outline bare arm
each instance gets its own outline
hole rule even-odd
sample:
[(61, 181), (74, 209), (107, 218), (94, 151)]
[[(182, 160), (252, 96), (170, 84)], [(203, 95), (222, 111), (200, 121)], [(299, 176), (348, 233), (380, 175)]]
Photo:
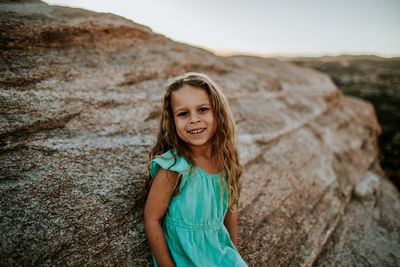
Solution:
[(228, 209), (224, 219), (224, 224), (226, 227), (229, 233), (231, 239), (236, 248), (237, 248), (237, 212), (233, 212)]
[(173, 192), (173, 186), (178, 178), (178, 173), (160, 168), (155, 177), (154, 178), (145, 206), (144, 213), (144, 224), (146, 235), (155, 258), (159, 266), (175, 266), (169, 251), (164, 234), (161, 224), (161, 221), (169, 205)]

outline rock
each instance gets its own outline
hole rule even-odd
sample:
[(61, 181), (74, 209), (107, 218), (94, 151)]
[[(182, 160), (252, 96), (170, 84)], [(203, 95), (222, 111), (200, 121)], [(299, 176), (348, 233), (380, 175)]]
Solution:
[(386, 176), (400, 189), (400, 142), (397, 140), (400, 135), (400, 115), (398, 109), (400, 98), (400, 57), (387, 58), (383, 58), (375, 56), (356, 56), (342, 55), (344, 56), (312, 58), (285, 58), (290, 62), (303, 66), (313, 68), (317, 70), (322, 71), (330, 75), (337, 86), (342, 90), (344, 94), (359, 97), (372, 103), (374, 106), (382, 131), (378, 141), (380, 162)]
[(379, 180), (379, 176), (371, 172), (368, 172), (365, 174), (366, 176), (360, 183), (356, 185), (355, 190), (355, 196), (362, 198), (368, 198), (373, 197), (374, 193), (378, 193), (380, 190), (379, 185), (380, 187)]
[(357, 197), (353, 197), (345, 209), (344, 214), (335, 231), (324, 247), (314, 265), (319, 266), (329, 265), (334, 266), (399, 266), (399, 254), (400, 248), (398, 240), (400, 240), (398, 219), (400, 215), (399, 210), (400, 204), (398, 191), (393, 186), (389, 180), (381, 179), (381, 187), (378, 192), (380, 196), (374, 200), (370, 199), (369, 204)]
[[(399, 194), (383, 177), (377, 158), (377, 136), (380, 131), (373, 108), (370, 104), (355, 98), (343, 96), (327, 75), (279, 60), (244, 56), (219, 57), (208, 51), (179, 43), (152, 32), (149, 28), (111, 14), (101, 14), (79, 9), (52, 6), (36, 1), (24, 1), (20, 3), (0, 3), (0, 100), (0, 165), (1, 239), (0, 253), (1, 265), (114, 265), (151, 266), (150, 250), (145, 237), (142, 220), (141, 192), (147, 172), (148, 153), (154, 141), (158, 125), (159, 108), (164, 84), (170, 77), (189, 71), (205, 72), (223, 88), (233, 110), (238, 129), (238, 144), (242, 161), (246, 168), (242, 181), (243, 189), (238, 224), (239, 248), (248, 265), (326, 265), (333, 261), (364, 265), (364, 253), (375, 247), (374, 242), (391, 250), (379, 249), (368, 264), (399, 264), (399, 204)], [(377, 230), (382, 234), (369, 236)]]

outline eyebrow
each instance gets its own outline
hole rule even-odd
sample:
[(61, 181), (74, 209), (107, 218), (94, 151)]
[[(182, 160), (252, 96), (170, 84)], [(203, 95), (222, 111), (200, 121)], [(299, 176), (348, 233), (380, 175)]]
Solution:
[[(184, 110), (186, 110), (186, 108), (184, 107), (182, 108), (180, 108), (175, 111), (174, 114), (178, 113)], [(209, 103), (204, 103), (197, 106), (198, 107), (207, 106), (211, 106), (211, 104)]]

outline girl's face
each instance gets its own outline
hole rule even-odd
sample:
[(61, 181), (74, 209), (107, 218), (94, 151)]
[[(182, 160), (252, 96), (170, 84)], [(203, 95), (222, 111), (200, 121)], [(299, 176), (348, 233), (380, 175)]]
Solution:
[(204, 89), (189, 85), (184, 85), (184, 86), (171, 94), (171, 105), (176, 129), (178, 135), (192, 150), (198, 148), (212, 148), (212, 139), (216, 130), (216, 122), (213, 109), (212, 108), (208, 94)]

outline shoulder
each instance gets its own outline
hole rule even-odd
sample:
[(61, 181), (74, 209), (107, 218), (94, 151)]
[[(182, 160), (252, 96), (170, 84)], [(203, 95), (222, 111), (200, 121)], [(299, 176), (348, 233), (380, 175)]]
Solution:
[[(167, 187), (164, 187), (170, 184), (174, 184), (175, 180), (179, 177), (177, 172), (167, 169), (162, 168), (158, 168), (158, 169), (154, 176), (153, 177), (154, 182), (156, 181), (162, 181), (161, 184), (164, 190)], [(161, 182), (157, 182), (159, 183)]]
[(183, 157), (177, 154), (176, 151), (170, 150), (168, 150), (168, 151), (156, 157), (151, 161), (150, 166), (150, 171), (151, 177), (153, 177), (154, 178), (158, 171), (160, 167), (163, 169), (173, 171), (179, 173), (181, 173), (185, 171), (190, 168), (190, 163)]

